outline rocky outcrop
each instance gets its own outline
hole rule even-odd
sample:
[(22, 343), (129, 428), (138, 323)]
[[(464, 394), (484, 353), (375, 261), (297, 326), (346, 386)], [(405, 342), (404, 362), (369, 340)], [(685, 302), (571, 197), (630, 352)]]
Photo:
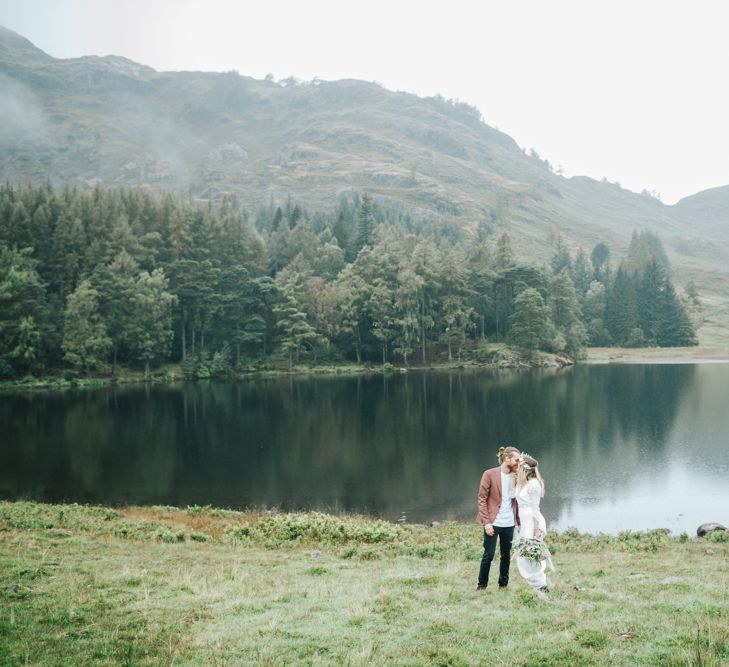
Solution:
[(701, 524), (697, 529), (697, 536), (701, 537), (705, 536), (707, 533), (715, 531), (727, 531), (727, 529), (724, 525), (713, 522), (708, 523)]

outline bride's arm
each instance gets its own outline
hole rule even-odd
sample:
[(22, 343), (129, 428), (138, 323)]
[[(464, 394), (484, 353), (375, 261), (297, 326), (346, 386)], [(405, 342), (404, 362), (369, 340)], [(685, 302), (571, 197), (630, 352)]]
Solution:
[(534, 510), (534, 534), (537, 539), (543, 538), (544, 531), (542, 527), (544, 519), (541, 514), (540, 505), (542, 490), (541, 485), (538, 480), (534, 479), (530, 480), (528, 492), (530, 503)]
[(541, 494), (541, 485), (537, 479), (533, 479), (529, 481), (528, 486), (527, 493), (530, 503), (535, 510), (539, 511), (540, 506)]

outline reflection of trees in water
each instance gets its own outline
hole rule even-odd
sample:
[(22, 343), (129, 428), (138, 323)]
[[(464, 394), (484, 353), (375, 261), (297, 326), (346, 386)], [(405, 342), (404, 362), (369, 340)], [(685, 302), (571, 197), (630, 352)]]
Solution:
[(561, 423), (555, 424), (539, 449), (545, 473), (550, 480), (550, 492), (546, 505), (555, 518), (575, 503), (588, 504), (597, 495), (603, 500), (630, 496), (630, 484), (649, 484), (667, 470), (667, 447), (682, 402), (693, 390), (696, 368), (692, 365), (626, 365), (575, 368), (568, 386), (569, 395), (565, 403), (570, 406), (570, 414), (563, 414)]
[(1, 397), (0, 413), (17, 447), (0, 446), (1, 482), (4, 493), (49, 497), (48, 489), (65, 489), (67, 497), (103, 502), (206, 503), (232, 506), (280, 504), (285, 507), (335, 507), (371, 511), (395, 516), (405, 509), (412, 518), (429, 518), (446, 510), (467, 519), (475, 513), (475, 494), (482, 469), (496, 465), (495, 452), (500, 444), (514, 444), (540, 458), (549, 487), (549, 507), (554, 509), (588, 478), (591, 485), (627, 480), (646, 452), (661, 453), (683, 396), (693, 383), (694, 366), (633, 366), (578, 367), (567, 372), (489, 373), (428, 373), (350, 378), (293, 379), (234, 383), (195, 383), (151, 389), (130, 388), (57, 396)]
[(142, 389), (126, 390), (105, 389), (96, 391), (67, 392), (42, 395), (1, 397), (0, 414), (6, 413), (12, 417), (8, 421), (10, 436), (6, 445), (0, 446), (0, 465), (3, 494), (9, 497), (28, 497), (54, 501), (125, 502), (154, 501), (161, 495), (167, 494), (174, 485), (175, 445), (175, 421)]
[[(569, 373), (481, 374), (413, 374), (403, 377), (363, 379), (333, 383), (326, 381), (305, 385), (317, 398), (310, 397), (302, 390), (292, 396), (293, 405), (282, 405), (282, 410), (298, 415), (280, 426), (285, 458), (274, 462), (294, 499), (297, 485), (308, 500), (307, 479), (321, 480), (321, 498), (345, 498), (346, 505), (394, 514), (441, 499), (471, 508), (480, 471), (495, 464), (494, 452), (500, 443), (514, 443), (542, 458), (543, 466), (556, 488), (590, 476), (586, 471), (604, 471), (614, 466), (625, 480), (623, 466), (638, 465), (641, 450), (659, 453), (671, 428), (683, 392), (687, 390), (693, 376), (692, 366), (632, 366), (576, 369)], [(330, 444), (311, 442), (311, 415), (317, 415), (312, 431)]]
[(53, 406), (61, 401), (59, 397), (30, 394), (0, 394), (0, 426), (2, 437), (0, 437), (0, 492), (3, 497), (10, 498), (18, 497), (37, 498), (44, 496), (61, 466), (59, 459), (58, 433), (63, 429), (62, 422), (54, 418)]
[(567, 486), (588, 482), (590, 486), (615, 485), (616, 481), (627, 482), (643, 471), (650, 460), (661, 460), (666, 443), (673, 428), (682, 398), (692, 387), (695, 369), (693, 365), (633, 365), (629, 366), (603, 366), (574, 369), (567, 382), (555, 389), (556, 378), (547, 381), (541, 393), (544, 408), (543, 419), (535, 420), (532, 425), (544, 423), (543, 438), (531, 429), (521, 441), (532, 442), (543, 462), (543, 468)]
[(494, 453), (499, 444), (512, 442), (539, 455), (556, 488), (584, 477), (583, 469), (600, 470), (637, 460), (640, 448), (661, 449), (670, 430), (683, 391), (690, 385), (693, 367), (632, 367), (583, 368), (570, 373), (446, 374), (411, 374), (404, 377), (308, 380), (270, 384), (262, 393), (260, 385), (246, 385), (239, 400), (239, 418), (254, 441), (265, 444), (255, 453), (248, 448), (232, 451), (237, 461), (229, 470), (237, 470), (241, 502), (282, 503), (288, 506), (338, 503), (346, 507), (396, 514), (404, 510), (447, 505), (461, 507), (470, 514), (481, 469), (495, 465)]
[(62, 418), (63, 441), (73, 443), (66, 451), (62, 459), (64, 464), (63, 468), (57, 468), (57, 473), (64, 476), (58, 478), (53, 485), (59, 494), (63, 493), (65, 476), (74, 481), (71, 491), (75, 497), (85, 498), (88, 493), (92, 494), (104, 484), (105, 457), (110, 447), (114, 447), (114, 434), (111, 421), (108, 417), (109, 404), (108, 399), (110, 393), (104, 392), (99, 394), (93, 393), (80, 395), (66, 406)]

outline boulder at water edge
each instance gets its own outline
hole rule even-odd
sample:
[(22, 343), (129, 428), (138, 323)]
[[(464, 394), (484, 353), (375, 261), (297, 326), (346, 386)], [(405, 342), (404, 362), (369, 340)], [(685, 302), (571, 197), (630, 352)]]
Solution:
[(697, 536), (701, 537), (705, 536), (707, 533), (715, 531), (727, 531), (726, 527), (718, 523), (704, 523), (697, 528)]

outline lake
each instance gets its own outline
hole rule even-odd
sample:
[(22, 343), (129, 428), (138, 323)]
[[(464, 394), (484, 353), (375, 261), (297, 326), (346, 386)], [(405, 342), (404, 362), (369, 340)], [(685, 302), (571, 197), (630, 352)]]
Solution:
[(495, 465), (498, 446), (513, 444), (539, 459), (547, 491), (542, 507), (550, 527), (594, 532), (663, 527), (691, 533), (704, 521), (729, 522), (729, 364), (658, 364), (650, 365), (583, 365), (568, 369), (519, 372), (418, 372), (360, 377), (300, 377), (232, 382), (205, 382), (50, 392), (0, 394), (0, 497), (107, 504), (210, 505), (234, 508), (257, 507), (349, 511), (414, 522), (454, 519), (472, 522), (481, 471)]

